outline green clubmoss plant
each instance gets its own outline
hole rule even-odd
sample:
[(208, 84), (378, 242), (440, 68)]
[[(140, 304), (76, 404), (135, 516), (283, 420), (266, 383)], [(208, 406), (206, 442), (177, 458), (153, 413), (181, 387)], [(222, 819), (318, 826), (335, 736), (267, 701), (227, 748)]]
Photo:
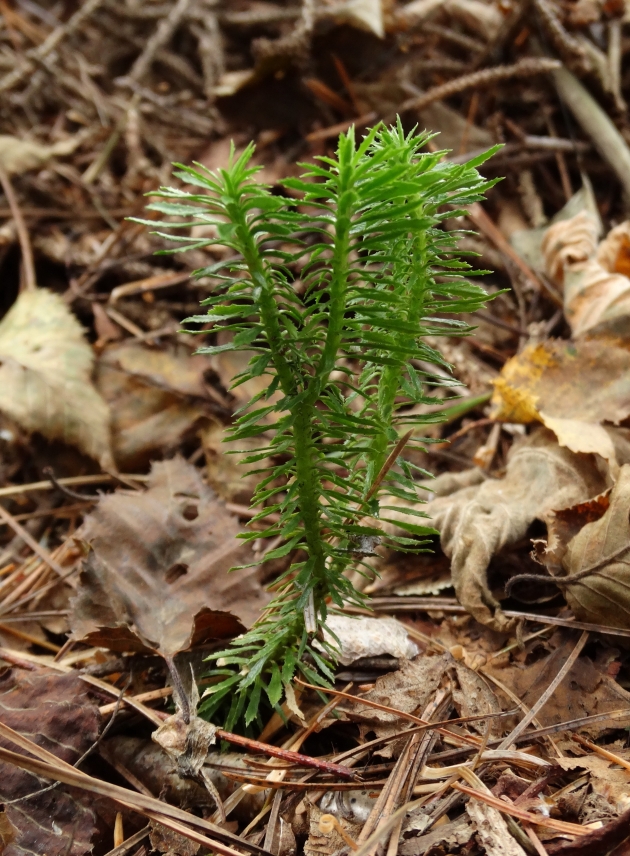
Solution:
[[(264, 446), (244, 459), (260, 479), (252, 501), (257, 527), (243, 538), (278, 538), (281, 545), (266, 554), (266, 560), (295, 557), (274, 585), (272, 602), (251, 629), (214, 658), (219, 680), (200, 709), (209, 717), (224, 713), (228, 729), (241, 719), (252, 724), (265, 697), (276, 710), (296, 674), (322, 687), (332, 680), (337, 647), (323, 631), (329, 612), (365, 602), (345, 572), (358, 567), (379, 541), (403, 550), (420, 550), (434, 531), (423, 524), (415, 475), (428, 476), (399, 455), (405, 442), (422, 443), (420, 425), (440, 419), (440, 414), (418, 406), (443, 402), (430, 393), (433, 386), (457, 385), (444, 374), (448, 366), (426, 337), (464, 335), (471, 329), (457, 316), (480, 308), (488, 294), (468, 278), (474, 273), (457, 246), (457, 235), (444, 230), (442, 222), (481, 198), (491, 185), (476, 170), (495, 150), (460, 165), (447, 161), (444, 152), (423, 152), (431, 134), (404, 132), (399, 121), (394, 127), (377, 126), (358, 142), (353, 129), (340, 136), (336, 157), (318, 157), (316, 164), (305, 164), (303, 178), (283, 180), (284, 196), (255, 180), (260, 168), (252, 167), (253, 144), (217, 172), (178, 165), (176, 176), (199, 192), (163, 187), (149, 208), (184, 221), (144, 221), (178, 244), (171, 253), (218, 243), (229, 249), (229, 258), (195, 273), (215, 281), (205, 314), (186, 319), (189, 324), (210, 322), (231, 335), (229, 343), (200, 348), (199, 353), (213, 354), (230, 349), (254, 353), (246, 369), (234, 379), (234, 387), (254, 377), (267, 379), (266, 387), (236, 416), (229, 438), (271, 437)], [(386, 495), (403, 501), (419, 523), (396, 523), (404, 535), (385, 535), (380, 526), (393, 508), (381, 499)], [(201, 239), (172, 232), (200, 225), (215, 227), (216, 237)]]

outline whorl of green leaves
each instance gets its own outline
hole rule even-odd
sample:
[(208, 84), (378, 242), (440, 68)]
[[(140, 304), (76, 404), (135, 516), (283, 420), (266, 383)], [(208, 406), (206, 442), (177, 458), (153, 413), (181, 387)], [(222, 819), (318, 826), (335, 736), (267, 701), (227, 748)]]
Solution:
[[(244, 538), (280, 538), (281, 545), (265, 555), (268, 560), (293, 554), (297, 558), (273, 586), (274, 598), (258, 622), (216, 658), (223, 680), (213, 688), (202, 709), (209, 717), (231, 700), (227, 728), (243, 717), (248, 724), (256, 718), (263, 692), (276, 709), (296, 673), (322, 686), (332, 679), (336, 647), (324, 641), (322, 632), (329, 610), (364, 601), (343, 572), (360, 561), (377, 538), (400, 549), (418, 549), (433, 530), (421, 525), (397, 523), (407, 536), (383, 535), (378, 521), (386, 521), (391, 507), (378, 504), (383, 493), (408, 501), (410, 513), (422, 518), (412, 466), (401, 459), (382, 478), (384, 465), (399, 439), (399, 432), (440, 417), (412, 412), (412, 406), (438, 402), (425, 390), (444, 381), (445, 360), (422, 339), (428, 336), (465, 334), (470, 329), (455, 316), (482, 307), (488, 295), (466, 278), (472, 273), (453, 235), (442, 230), (441, 221), (480, 199), (490, 185), (476, 170), (494, 151), (458, 166), (446, 160), (443, 152), (421, 152), (431, 135), (403, 132), (400, 122), (394, 127), (377, 126), (358, 144), (352, 129), (340, 137), (336, 158), (320, 157), (316, 165), (306, 164), (303, 179), (281, 182), (293, 198), (275, 195), (255, 178), (259, 169), (250, 167), (253, 145), (216, 173), (182, 166), (175, 176), (200, 190), (199, 194), (163, 187), (151, 209), (188, 218), (183, 223), (143, 221), (170, 231), (157, 233), (180, 243), (175, 252), (219, 243), (233, 251), (231, 257), (195, 273), (216, 282), (206, 314), (187, 319), (187, 323), (214, 323), (232, 334), (230, 343), (199, 349), (207, 355), (230, 349), (255, 352), (246, 370), (235, 378), (234, 385), (265, 375), (269, 385), (238, 414), (230, 438), (241, 439), (264, 434), (271, 437), (267, 445), (245, 459), (260, 479), (251, 505), (260, 510), (253, 519), (260, 526)], [(217, 238), (172, 237), (171, 229), (211, 224), (216, 227)], [(294, 265), (300, 269), (300, 282), (295, 284)], [(275, 391), (281, 394), (276, 404), (268, 400)], [(275, 463), (257, 470), (269, 458)]]

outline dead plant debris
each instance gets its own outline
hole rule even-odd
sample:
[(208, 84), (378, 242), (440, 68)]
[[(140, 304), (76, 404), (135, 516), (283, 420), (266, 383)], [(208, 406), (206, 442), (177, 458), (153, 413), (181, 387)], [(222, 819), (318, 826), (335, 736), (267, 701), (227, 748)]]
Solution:
[[(84, 3), (19, 0), (0, 3), (0, 443), (0, 848), (5, 855), (159, 854), (420, 856), (520, 854), (621, 856), (630, 852), (630, 661), (628, 653), (629, 303), (630, 286), (628, 13), (622, 4), (597, 2), (454, 0), (237, 0), (90, 0)], [(260, 391), (255, 382), (231, 388), (243, 355), (192, 356), (197, 341), (179, 328), (215, 284), (211, 274), (192, 282), (190, 273), (226, 259), (225, 249), (212, 244), (171, 256), (153, 255), (161, 241), (125, 218), (142, 214), (146, 195), (169, 180), (172, 162), (198, 161), (214, 170), (254, 138), (257, 164), (275, 193), (294, 163), (329, 153), (340, 131), (397, 115), (409, 130), (416, 124), (441, 132), (435, 143), (459, 162), (497, 142), (504, 147), (484, 169), (488, 177), (504, 176), (483, 205), (445, 225), (479, 232), (460, 237), (497, 299), (469, 321), (476, 329), (471, 339), (433, 341), (466, 385), (413, 463), (438, 477), (427, 483), (428, 512), (441, 535), (434, 554), (366, 556), (376, 575), (361, 583), (375, 598), (331, 622), (344, 647), (334, 692), (322, 695), (297, 682), (285, 705), (246, 735), (215, 732), (195, 715), (197, 695), (213, 688), (204, 658), (217, 641), (237, 635), (261, 613), (288, 557), (275, 559), (263, 580), (256, 562), (280, 545), (264, 535), (247, 548), (235, 537), (256, 512), (248, 508), (254, 485), (236, 464), (265, 447), (265, 434), (243, 445), (221, 444), (235, 411)], [(252, 563), (252, 568), (229, 577), (229, 566)], [(290, 271), (299, 290), (303, 271)]]

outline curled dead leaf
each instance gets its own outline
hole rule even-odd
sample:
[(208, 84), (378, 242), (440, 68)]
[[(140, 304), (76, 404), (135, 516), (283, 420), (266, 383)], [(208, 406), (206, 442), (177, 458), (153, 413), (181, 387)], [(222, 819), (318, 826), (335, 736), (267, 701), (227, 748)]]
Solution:
[(548, 228), (542, 242), (542, 249), (547, 273), (557, 283), (564, 286), (564, 309), (574, 337), (578, 337), (588, 332), (606, 329), (618, 330), (630, 314), (630, 280), (627, 275), (630, 270), (629, 258), (630, 240), (630, 222), (623, 223), (611, 231), (601, 244), (597, 245), (598, 224), (594, 216), (586, 211), (582, 211), (570, 219), (559, 221)]
[[(534, 520), (547, 520), (556, 509), (571, 507), (601, 494), (610, 486), (607, 470), (599, 466), (594, 455), (576, 454), (560, 446), (551, 432), (541, 427), (515, 444), (509, 454), (505, 477), (501, 479), (489, 479), (466, 486), (465, 474), (440, 476), (427, 486), (438, 494), (426, 507), (433, 524), (439, 530), (442, 548), (451, 561), (452, 580), (460, 603), (480, 622), (502, 632), (512, 625), (501, 612), (499, 603), (488, 587), (487, 570), (491, 560), (505, 547), (516, 543), (526, 536), (528, 528)], [(630, 447), (626, 439), (626, 430), (608, 428), (607, 433), (617, 448), (620, 462), (630, 461)]]
[(582, 620), (614, 627), (630, 627), (630, 465), (624, 465), (621, 469), (618, 480), (610, 495), (609, 506), (600, 517), (584, 525), (568, 543), (562, 562), (562, 574), (555, 577), (556, 584), (560, 586), (576, 617)]
[(28, 431), (39, 432), (49, 439), (64, 441), (100, 462), (104, 468), (114, 468), (110, 449), (109, 408), (92, 384), (93, 351), (85, 339), (81, 326), (60, 296), (44, 289), (22, 292), (0, 323), (0, 409)]
[(103, 497), (75, 536), (90, 544), (91, 552), (84, 565), (77, 596), (72, 605), (70, 623), (75, 638), (118, 651), (156, 652), (168, 658), (183, 650), (213, 638), (224, 638), (241, 633), (245, 629), (231, 609), (235, 609), (245, 622), (253, 622), (269, 599), (257, 580), (257, 569), (250, 569), (232, 577), (226, 573), (232, 566), (252, 560), (249, 548), (237, 540), (238, 524), (202, 480), (197, 470), (180, 458), (154, 464), (146, 493), (118, 493)]

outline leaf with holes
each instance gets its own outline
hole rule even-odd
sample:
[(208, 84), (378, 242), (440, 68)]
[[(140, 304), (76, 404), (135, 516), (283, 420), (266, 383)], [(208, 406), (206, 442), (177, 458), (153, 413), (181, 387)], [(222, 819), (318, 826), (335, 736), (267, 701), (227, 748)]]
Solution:
[(267, 601), (254, 568), (233, 578), (226, 573), (231, 567), (252, 560), (251, 549), (237, 540), (238, 524), (211, 490), (202, 482), (199, 472), (180, 457), (153, 465), (147, 492), (141, 493), (118, 493), (103, 497), (76, 535), (90, 546), (70, 618), (74, 638), (117, 651), (156, 652), (168, 659), (181, 651), (214, 638), (229, 638), (244, 631), (243, 623), (255, 621)]

